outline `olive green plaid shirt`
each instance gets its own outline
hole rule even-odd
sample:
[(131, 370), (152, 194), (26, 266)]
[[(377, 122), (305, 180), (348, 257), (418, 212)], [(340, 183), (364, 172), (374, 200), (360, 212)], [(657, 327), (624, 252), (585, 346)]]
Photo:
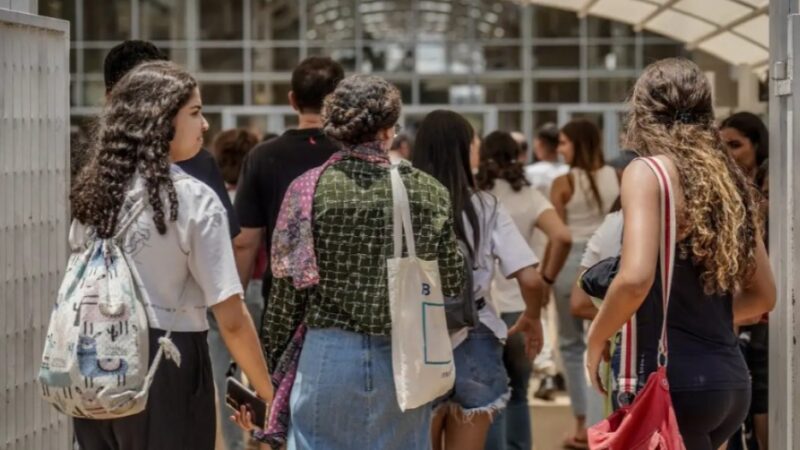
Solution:
[[(334, 327), (368, 335), (390, 335), (391, 327), (387, 282), (387, 259), (393, 257), (392, 220), (393, 203), (390, 177), (388, 169), (359, 159), (349, 158), (333, 164), (320, 177), (314, 197), (313, 212), (314, 242), (320, 277), (319, 285), (303, 290), (295, 289), (289, 278), (273, 279), (266, 311), (263, 334), (269, 366), (273, 368), (295, 328), (303, 321), (311, 328)], [(438, 261), (443, 293), (452, 296), (460, 294), (464, 274), (463, 260), (457, 246), (449, 195), (446, 189), (432, 177), (403, 163), (400, 172), (408, 193), (417, 254), (420, 259)]]

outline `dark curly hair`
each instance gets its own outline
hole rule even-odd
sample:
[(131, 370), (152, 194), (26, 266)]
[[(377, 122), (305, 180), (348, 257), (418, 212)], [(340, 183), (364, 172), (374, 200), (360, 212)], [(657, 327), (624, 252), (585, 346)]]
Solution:
[(399, 90), (381, 77), (369, 75), (353, 75), (342, 80), (335, 90), (325, 100), (322, 112), (325, 134), (335, 140), (349, 147), (375, 140), (378, 131), (391, 127), (398, 121), (402, 106), (401, 98)]
[(149, 202), (154, 212), (154, 221), (159, 234), (167, 233), (162, 193), (166, 193), (169, 203), (169, 216), (171, 221), (177, 220), (178, 206), (177, 195), (170, 174), (169, 150), (174, 134), (173, 120), (179, 111), (190, 99), (197, 85), (193, 77), (174, 63), (163, 61), (143, 63), (123, 77), (111, 92), (109, 100), (99, 119), (99, 126), (92, 145), (94, 149), (91, 160), (79, 176), (70, 194), (70, 200), (75, 219), (94, 228), (99, 238), (109, 238), (114, 235), (119, 213), (134, 174), (138, 171), (144, 179)]
[(258, 136), (244, 128), (236, 128), (222, 131), (215, 136), (212, 146), (212, 152), (220, 169), (223, 179), (226, 183), (233, 186), (237, 185), (238, 180), (243, 160), (247, 154), (258, 142)]
[(479, 188), (483, 190), (490, 190), (494, 187), (496, 178), (505, 179), (516, 193), (530, 184), (525, 175), (524, 167), (519, 160), (521, 149), (519, 145), (509, 132), (495, 131), (486, 136), (481, 145), (480, 152), (480, 167), (476, 178)]

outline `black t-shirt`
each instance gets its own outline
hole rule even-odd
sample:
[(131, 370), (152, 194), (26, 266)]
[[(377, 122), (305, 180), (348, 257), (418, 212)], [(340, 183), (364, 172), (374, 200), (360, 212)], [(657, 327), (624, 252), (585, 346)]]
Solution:
[(175, 163), (185, 172), (213, 189), (221, 201), (227, 212), (228, 216), (230, 234), (232, 239), (240, 233), (240, 226), (222, 176), (214, 158), (206, 149), (201, 149), (195, 156), (187, 160), (182, 161)]
[[(338, 148), (335, 143), (326, 137), (320, 129), (289, 130), (279, 137), (259, 145), (249, 152), (242, 166), (242, 170), (237, 187), (235, 202), (235, 208), (242, 227), (249, 228), (265, 228), (267, 245), (269, 246), (284, 195), (292, 181), (307, 171), (323, 164)], [(269, 292), (271, 272), (268, 268), (264, 275), (264, 291), (265, 299)]]

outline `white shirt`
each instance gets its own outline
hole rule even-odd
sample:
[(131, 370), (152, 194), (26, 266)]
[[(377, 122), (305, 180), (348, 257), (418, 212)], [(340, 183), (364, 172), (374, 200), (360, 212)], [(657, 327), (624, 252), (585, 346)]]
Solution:
[(594, 173), (594, 178), (597, 189), (602, 202), (602, 210), (598, 206), (593, 194), (587, 172), (580, 169), (574, 168), (570, 171), (573, 181), (573, 193), (566, 205), (566, 223), (572, 235), (573, 242), (587, 242), (592, 235), (602, 222), (605, 216), (610, 210), (620, 193), (618, 177), (615, 170), (609, 166), (603, 166)]
[[(500, 319), (498, 311), (491, 298), (491, 284), (496, 268), (504, 277), (508, 277), (523, 268), (537, 264), (538, 260), (517, 228), (505, 207), (492, 195), (486, 192), (481, 192), (473, 195), (471, 199), (476, 211), (480, 228), (480, 239), (479, 246), (475, 253), (473, 276), (473, 288), (475, 299), (483, 298), (486, 302), (486, 307), (479, 311), (479, 317), (482, 323), (492, 330), (499, 340), (507, 339), (507, 325)], [(461, 330), (451, 337), (454, 347), (461, 343), (466, 337), (466, 330)], [(472, 229), (465, 215), (464, 222), (468, 243), (472, 246)]]
[[(507, 181), (498, 179), (491, 191), (510, 214), (516, 227), (528, 243), (529, 248), (538, 256), (533, 244), (536, 225), (542, 213), (553, 208), (552, 204), (545, 198), (543, 194), (533, 187), (525, 186), (515, 192)], [(514, 279), (508, 279), (497, 272), (494, 277), (492, 289), (492, 298), (500, 313), (525, 311), (525, 304), (521, 294), (518, 282)]]
[[(142, 198), (149, 204), (127, 230), (122, 242), (123, 249), (130, 257), (141, 280), (150, 327), (181, 332), (203, 331), (208, 329), (207, 309), (233, 296), (243, 294), (236, 267), (227, 222), (227, 213), (215, 192), (201, 182), (189, 176), (173, 164), (171, 172), (179, 204), (176, 222), (169, 221), (169, 204), (164, 194), (164, 202), (167, 230), (164, 236), (158, 233), (153, 220), (153, 212), (147, 199), (143, 179), (136, 175), (126, 201), (127, 208)], [(74, 220), (70, 232), (70, 244), (74, 250), (84, 247), (90, 228)]]
[(559, 176), (566, 174), (569, 170), (569, 166), (559, 161), (554, 162), (548, 161), (541, 161), (528, 165), (525, 169), (526, 177), (533, 187), (537, 189), (547, 198), (549, 198), (550, 190), (554, 180)]
[(597, 229), (588, 242), (580, 264), (581, 267), (589, 268), (604, 259), (619, 255), (621, 251), (623, 227), (623, 216), (621, 211), (616, 211), (606, 215), (604, 221)]

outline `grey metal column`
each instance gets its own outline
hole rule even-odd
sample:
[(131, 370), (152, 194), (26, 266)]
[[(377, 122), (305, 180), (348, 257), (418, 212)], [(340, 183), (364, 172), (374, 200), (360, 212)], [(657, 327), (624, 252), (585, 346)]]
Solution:
[[(799, 99), (797, 85), (800, 79), (792, 76), (800, 59), (792, 56), (800, 50), (797, 45), (791, 45), (790, 22), (795, 33), (800, 33), (800, 21), (795, 15), (789, 21), (789, 14), (798, 10), (797, 0), (773, 0), (770, 4), (770, 79), (769, 120), (771, 151), (769, 167), (770, 181), (770, 257), (777, 285), (777, 304), (770, 321), (769, 378), (769, 398), (769, 447), (776, 449), (800, 449), (800, 441), (794, 437), (794, 430), (800, 423), (794, 407), (799, 401), (795, 380), (800, 371), (798, 367), (797, 334), (795, 296), (800, 278), (795, 272), (795, 209), (792, 202), (800, 186), (800, 179), (794, 180), (793, 148), (797, 148), (800, 132), (793, 133), (794, 124), (800, 119)], [(790, 105), (794, 108), (794, 113), (789, 110)]]
[(533, 161), (533, 140), (535, 132), (532, 105), (534, 102), (533, 79), (532, 74), (533, 66), (532, 43), (532, 35), (533, 5), (522, 5), (521, 23), (522, 39), (521, 50), (523, 75), (522, 80), (523, 84), (522, 86), (523, 106), (521, 130), (528, 141), (529, 145), (529, 149), (527, 157), (528, 162)]

